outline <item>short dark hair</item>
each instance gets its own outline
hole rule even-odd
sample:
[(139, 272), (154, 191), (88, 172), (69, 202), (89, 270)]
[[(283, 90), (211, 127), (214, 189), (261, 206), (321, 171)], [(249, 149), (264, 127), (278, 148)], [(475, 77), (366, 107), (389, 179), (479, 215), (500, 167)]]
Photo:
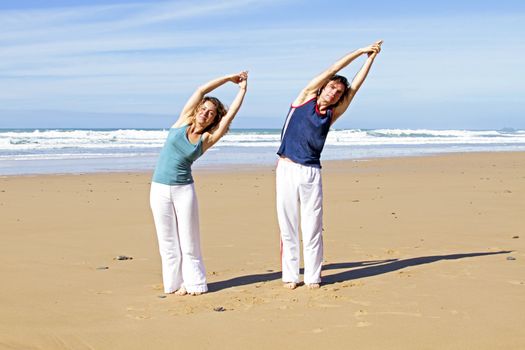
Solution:
[(333, 75), (319, 90), (318, 89), (317, 96), (319, 96), (328, 83), (333, 81), (338, 82), (344, 85), (344, 89), (343, 93), (337, 102), (330, 107), (336, 107), (343, 100), (347, 97), (350, 91), (350, 84), (347, 78), (343, 76), (339, 75), (335, 74), (337, 75)]

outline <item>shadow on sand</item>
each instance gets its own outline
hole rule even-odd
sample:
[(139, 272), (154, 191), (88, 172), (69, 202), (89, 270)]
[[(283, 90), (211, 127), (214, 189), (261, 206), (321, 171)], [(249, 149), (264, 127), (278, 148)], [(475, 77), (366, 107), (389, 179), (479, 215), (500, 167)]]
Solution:
[[(484, 252), (457, 254), (429, 256), (404, 259), (392, 259), (342, 263), (332, 263), (323, 265), (323, 271), (341, 269), (346, 269), (348, 270), (330, 275), (323, 274), (323, 285), (330, 284), (379, 275), (399, 270), (404, 268), (432, 263), (443, 260), (453, 260), (476, 257), (510, 253), (513, 251), (498, 251), (496, 252)], [(276, 280), (281, 279), (281, 271), (273, 272), (256, 274), (237, 277), (222, 281), (214, 282), (208, 284), (209, 292), (216, 292), (228, 288)], [(303, 268), (300, 272), (303, 273)]]

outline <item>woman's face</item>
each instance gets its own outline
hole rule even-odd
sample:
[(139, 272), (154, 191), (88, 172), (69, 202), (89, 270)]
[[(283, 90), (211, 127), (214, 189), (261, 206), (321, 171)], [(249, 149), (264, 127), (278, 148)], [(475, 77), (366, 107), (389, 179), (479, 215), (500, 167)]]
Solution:
[(208, 127), (211, 123), (212, 124), (215, 119), (217, 115), (217, 109), (216, 105), (212, 102), (211, 101), (207, 101), (201, 105), (198, 110), (196, 116), (196, 123), (197, 123), (204, 128)]

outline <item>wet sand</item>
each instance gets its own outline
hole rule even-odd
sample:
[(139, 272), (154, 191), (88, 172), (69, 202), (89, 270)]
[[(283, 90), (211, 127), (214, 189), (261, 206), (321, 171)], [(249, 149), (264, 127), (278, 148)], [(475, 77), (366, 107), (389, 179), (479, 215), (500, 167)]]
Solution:
[[(192, 347), (196, 349), (285, 348), (320, 349), (525, 349), (525, 184), (525, 152), (457, 154), (441, 156), (325, 162), (323, 170), (325, 215), (324, 230), (325, 256), (322, 286), (318, 291), (300, 287), (292, 292), (281, 287), (279, 237), (274, 206), (274, 169), (270, 167), (241, 168), (231, 167), (217, 171), (201, 170), (194, 173), (200, 205), (202, 244), (210, 292), (199, 297), (163, 295), (156, 238), (148, 201), (150, 174), (132, 173), (0, 177), (1, 244), (0, 249), (0, 349), (175, 349)], [(113, 260), (120, 255), (134, 257), (129, 260)]]

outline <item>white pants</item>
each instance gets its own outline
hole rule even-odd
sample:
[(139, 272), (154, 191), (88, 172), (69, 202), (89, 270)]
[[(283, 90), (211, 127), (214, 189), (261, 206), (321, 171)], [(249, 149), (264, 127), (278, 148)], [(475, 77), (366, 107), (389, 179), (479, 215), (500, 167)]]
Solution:
[(303, 243), (304, 273), (304, 282), (308, 284), (321, 283), (321, 269), (323, 257), (322, 222), (323, 211), (322, 206), (322, 188), (321, 169), (302, 165), (280, 159), (276, 171), (276, 190), (277, 212), (281, 238), (281, 250), (282, 278), (284, 282), (299, 283), (300, 254), (299, 221), (300, 216)]
[(161, 259), (164, 289), (165, 293), (171, 293), (184, 286), (188, 292), (207, 292), (207, 287), (205, 270), (201, 254), (198, 206), (195, 190), (193, 184), (172, 186), (151, 182), (150, 203), (156, 228)]

